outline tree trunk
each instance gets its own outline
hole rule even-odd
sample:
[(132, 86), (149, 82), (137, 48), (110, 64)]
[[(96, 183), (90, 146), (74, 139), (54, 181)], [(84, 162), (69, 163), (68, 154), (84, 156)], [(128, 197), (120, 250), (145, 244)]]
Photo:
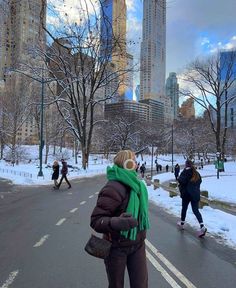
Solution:
[(53, 156), (55, 156), (56, 152), (56, 143), (54, 143), (53, 148)]
[(89, 156), (85, 148), (82, 148), (82, 167), (85, 171), (88, 167), (88, 160)]
[(46, 145), (45, 158), (45, 164), (47, 164), (48, 160), (49, 149), (49, 145), (47, 143)]
[(3, 141), (1, 141), (0, 154), (0, 159), (4, 159), (3, 158), (4, 144)]
[(74, 141), (74, 150), (75, 164), (78, 164), (78, 142), (76, 138)]

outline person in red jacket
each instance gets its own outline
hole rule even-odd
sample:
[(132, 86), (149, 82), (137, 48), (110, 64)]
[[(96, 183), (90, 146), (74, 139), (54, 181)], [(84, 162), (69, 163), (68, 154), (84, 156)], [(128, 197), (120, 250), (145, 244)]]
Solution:
[(127, 268), (129, 276), (131, 288), (148, 288), (148, 276), (146, 258), (145, 245), (146, 231), (149, 227), (148, 206), (148, 196), (146, 187), (143, 181), (139, 179), (135, 170), (136, 168), (135, 154), (129, 150), (121, 150), (115, 157), (113, 166), (107, 168), (107, 175), (108, 181), (99, 193), (96, 206), (92, 212), (90, 225), (96, 232), (104, 234), (104, 238), (112, 242), (112, 244), (109, 256), (104, 260), (109, 284), (108, 288), (124, 288), (124, 281), (125, 269)]
[(67, 162), (63, 159), (61, 161), (62, 165), (61, 174), (63, 176), (61, 176), (59, 184), (57, 186), (58, 190), (59, 189), (61, 184), (63, 180), (64, 178), (65, 180), (68, 185), (68, 189), (70, 189), (72, 187), (70, 183), (67, 178), (68, 170)]

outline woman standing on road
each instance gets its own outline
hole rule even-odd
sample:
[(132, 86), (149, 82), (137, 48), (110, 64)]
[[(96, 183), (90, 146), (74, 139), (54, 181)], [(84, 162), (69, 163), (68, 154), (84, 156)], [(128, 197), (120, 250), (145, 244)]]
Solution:
[(181, 221), (177, 223), (181, 229), (184, 229), (185, 220), (188, 207), (189, 203), (191, 203), (192, 209), (192, 210), (198, 221), (200, 226), (200, 231), (199, 229), (198, 236), (202, 238), (205, 234), (207, 230), (203, 223), (203, 221), (201, 213), (200, 213), (198, 208), (200, 199), (200, 185), (202, 181), (200, 174), (197, 171), (193, 164), (189, 159), (185, 163), (185, 168), (181, 173), (178, 179), (179, 184), (179, 188), (182, 200), (182, 202)]
[(113, 166), (107, 168), (107, 174), (108, 182), (101, 190), (98, 196), (97, 204), (91, 216), (91, 227), (99, 233), (104, 233), (104, 238), (112, 242), (112, 244), (109, 256), (105, 260), (105, 265), (109, 284), (109, 288), (123, 288), (125, 271), (127, 266), (131, 288), (148, 288), (148, 276), (146, 260), (145, 245), (146, 231), (149, 227), (148, 206), (148, 196), (146, 186), (137, 176), (136, 170), (135, 154), (129, 150), (124, 150), (119, 152), (115, 157)]

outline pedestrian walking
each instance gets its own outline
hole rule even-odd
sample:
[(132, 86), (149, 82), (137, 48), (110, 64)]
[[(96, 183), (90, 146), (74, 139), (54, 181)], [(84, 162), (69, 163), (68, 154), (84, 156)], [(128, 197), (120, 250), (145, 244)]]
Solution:
[(180, 171), (180, 167), (178, 163), (175, 165), (174, 171), (175, 179), (177, 180), (179, 176)]
[(52, 188), (56, 188), (54, 189), (58, 188), (58, 183), (57, 181), (59, 177), (59, 166), (60, 168), (58, 161), (55, 160), (52, 167), (53, 171), (52, 178), (53, 181), (54, 179), (54, 187)]
[(59, 190), (61, 184), (63, 180), (64, 178), (65, 180), (68, 185), (68, 189), (72, 188), (71, 187), (71, 185), (67, 178), (68, 171), (68, 167), (67, 163), (63, 158), (61, 161), (62, 165), (61, 174), (62, 175), (60, 179), (60, 181), (57, 187), (58, 187)]
[(136, 170), (137, 173), (140, 167), (140, 163), (138, 163), (135, 170)]
[(169, 169), (169, 165), (167, 163), (166, 167), (166, 171), (167, 173)]
[(204, 165), (203, 163), (203, 159), (200, 160), (201, 165), (201, 169), (203, 169)]
[(184, 229), (185, 220), (188, 207), (189, 203), (191, 203), (192, 209), (192, 210), (198, 221), (200, 226), (200, 231), (199, 229), (198, 236), (200, 237), (204, 236), (207, 230), (207, 229), (204, 225), (201, 213), (199, 211), (199, 207), (198, 209), (200, 198), (200, 185), (202, 181), (200, 174), (199, 174), (194, 166), (192, 161), (188, 160), (185, 163), (185, 167), (183, 171), (181, 173), (178, 179), (179, 184), (179, 188), (182, 200), (181, 221), (177, 223), (181, 229)]
[(149, 227), (148, 204), (148, 194), (144, 182), (138, 179), (136, 171), (135, 154), (129, 150), (123, 150), (118, 152), (114, 159), (114, 165), (107, 168), (107, 177), (108, 181), (99, 193), (97, 203), (91, 215), (91, 227), (99, 233), (103, 233), (103, 237), (107, 240), (111, 241), (112, 244), (109, 255), (105, 260), (106, 271), (109, 284), (108, 288), (124, 288), (124, 279), (126, 266), (128, 271), (131, 288), (148, 288), (148, 276), (146, 258), (145, 245), (146, 231)]
[(141, 177), (144, 178), (145, 173), (146, 169), (145, 164), (143, 163), (140, 168)]

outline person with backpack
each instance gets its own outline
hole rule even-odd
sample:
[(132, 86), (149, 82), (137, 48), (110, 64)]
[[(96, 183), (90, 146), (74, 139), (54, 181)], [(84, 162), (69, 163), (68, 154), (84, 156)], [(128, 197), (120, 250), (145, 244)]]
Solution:
[(136, 169), (135, 154), (130, 150), (121, 150), (114, 158), (114, 165), (107, 168), (107, 177), (108, 181), (99, 193), (96, 206), (92, 212), (90, 225), (97, 233), (103, 233), (103, 238), (110, 241), (112, 245), (108, 257), (104, 260), (109, 284), (109, 288), (124, 288), (124, 282), (125, 270), (127, 267), (130, 283), (130, 287), (141, 288), (148, 288), (148, 277), (145, 245), (146, 231), (149, 227), (148, 204), (148, 195), (146, 187), (142, 180), (139, 179), (135, 170)]
[(185, 167), (178, 178), (180, 194), (181, 194), (182, 201), (181, 220), (176, 224), (181, 228), (179, 229), (184, 229), (186, 215), (189, 203), (191, 203), (192, 210), (198, 221), (200, 226), (200, 230), (198, 231), (198, 235), (199, 237), (203, 237), (207, 231), (207, 229), (204, 225), (201, 213), (199, 211), (199, 207), (198, 209), (200, 198), (200, 185), (202, 181), (200, 174), (199, 174), (194, 166), (192, 161), (188, 160), (185, 163)]

